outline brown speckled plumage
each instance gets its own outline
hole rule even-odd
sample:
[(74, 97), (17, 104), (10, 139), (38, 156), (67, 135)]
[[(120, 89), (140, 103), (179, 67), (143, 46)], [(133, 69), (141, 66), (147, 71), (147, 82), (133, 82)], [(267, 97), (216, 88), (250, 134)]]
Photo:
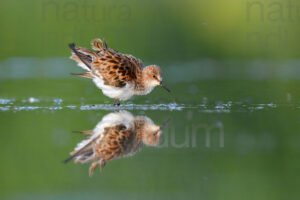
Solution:
[[(87, 143), (82, 147), (71, 152), (71, 157), (66, 160), (65, 163), (73, 159), (75, 160), (75, 163), (85, 163), (90, 161), (94, 161), (93, 162), (90, 168), (90, 175), (92, 175), (96, 167), (99, 165), (101, 170), (103, 169), (106, 163), (112, 160), (117, 159), (134, 154), (141, 149), (144, 144), (152, 146), (157, 146), (160, 140), (161, 132), (160, 127), (155, 125), (149, 118), (141, 116), (132, 117), (133, 120), (130, 122), (130, 126), (126, 125), (121, 122), (116, 124), (107, 125), (103, 128), (103, 132), (100, 133), (94, 130), (95, 131), (80, 131), (80, 133), (84, 134), (88, 137), (86, 139)], [(113, 118), (117, 115), (127, 114), (131, 119), (132, 114), (126, 111), (120, 111), (112, 115), (108, 114), (107, 116), (111, 116)]]
[(159, 67), (155, 65), (150, 65), (144, 68), (142, 61), (130, 55), (119, 53), (119, 52), (108, 47), (104, 40), (96, 39), (91, 42), (94, 51), (80, 47), (76, 47), (74, 43), (69, 45), (72, 50), (72, 54), (70, 58), (76, 61), (81, 67), (87, 71), (87, 72), (80, 74), (74, 74), (83, 77), (93, 79), (94, 83), (99, 87), (106, 96), (119, 100), (126, 100), (135, 95), (145, 95), (152, 91), (153, 88), (159, 85), (163, 87), (168, 91), (170, 90), (162, 83), (162, 75)]
[(83, 56), (79, 59), (77, 55), (73, 53), (71, 57), (74, 61), (81, 62), (81, 58), (82, 59), (91, 64), (91, 71), (95, 76), (102, 77), (105, 85), (108, 85), (118, 87), (124, 87), (126, 84), (126, 82), (137, 81), (140, 77), (142, 75), (143, 65), (142, 61), (130, 55), (126, 55), (118, 52), (110, 48), (108, 48), (106, 42), (99, 39), (92, 40), (92, 47), (96, 52), (91, 51), (87, 49), (79, 47), (76, 47), (76, 50)]

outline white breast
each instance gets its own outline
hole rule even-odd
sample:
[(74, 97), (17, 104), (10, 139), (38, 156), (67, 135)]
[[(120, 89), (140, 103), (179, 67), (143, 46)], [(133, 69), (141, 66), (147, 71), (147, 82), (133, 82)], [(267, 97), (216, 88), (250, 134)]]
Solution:
[(105, 95), (111, 98), (122, 100), (127, 100), (133, 96), (134, 94), (134, 88), (132, 83), (127, 83), (125, 87), (122, 87), (122, 88), (105, 85), (104, 86), (104, 81), (100, 78), (99, 77), (95, 77), (93, 80), (97, 87), (101, 89), (104, 95)]

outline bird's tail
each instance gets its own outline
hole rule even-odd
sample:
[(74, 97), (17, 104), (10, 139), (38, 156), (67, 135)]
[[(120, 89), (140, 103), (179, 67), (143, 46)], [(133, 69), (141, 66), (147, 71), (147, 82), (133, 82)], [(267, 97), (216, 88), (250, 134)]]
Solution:
[(76, 47), (74, 43), (69, 44), (69, 46), (72, 51), (72, 55), (71, 55), (70, 59), (75, 60), (78, 64), (79, 66), (88, 71), (90, 71), (92, 66), (93, 57), (95, 57), (95, 53), (87, 49), (79, 47)]
[[(71, 152), (71, 156), (67, 158), (67, 159), (62, 162), (67, 163), (72, 160), (75, 159), (75, 162), (82, 163), (84, 163), (93, 160), (95, 155), (94, 152), (93, 147), (95, 142), (99, 137), (100, 136), (93, 138), (89, 138), (84, 140), (79, 143), (73, 152)], [(82, 133), (85, 134), (91, 134), (89, 133)]]

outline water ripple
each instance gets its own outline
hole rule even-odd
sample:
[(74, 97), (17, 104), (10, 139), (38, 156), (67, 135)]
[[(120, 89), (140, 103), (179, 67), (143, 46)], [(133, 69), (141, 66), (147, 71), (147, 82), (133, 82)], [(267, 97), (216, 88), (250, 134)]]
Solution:
[(223, 103), (217, 102), (214, 104), (204, 104), (192, 105), (172, 103), (166, 104), (139, 104), (127, 103), (123, 104), (118, 107), (108, 103), (106, 104), (84, 105), (64, 105), (63, 99), (59, 98), (39, 98), (29, 97), (31, 98), (17, 100), (14, 98), (0, 98), (0, 112), (19, 111), (24, 111), (47, 110), (51, 111), (66, 110), (78, 110), (82, 111), (97, 110), (110, 110), (110, 111), (122, 109), (131, 110), (150, 110), (173, 111), (180, 111), (186, 109), (194, 109), (202, 113), (220, 113), (243, 112), (254, 112), (275, 110), (281, 108), (290, 108), (296, 110), (300, 110), (300, 103), (299, 105), (267, 103), (268, 104), (253, 104), (238, 102), (231, 102)]

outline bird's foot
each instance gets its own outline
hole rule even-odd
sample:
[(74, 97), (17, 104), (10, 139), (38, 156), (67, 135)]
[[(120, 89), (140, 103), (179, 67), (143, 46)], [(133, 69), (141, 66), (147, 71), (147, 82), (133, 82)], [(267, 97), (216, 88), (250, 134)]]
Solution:
[(114, 98), (113, 105), (114, 106), (118, 105), (117, 106), (119, 107), (120, 105), (120, 101), (115, 99)]

